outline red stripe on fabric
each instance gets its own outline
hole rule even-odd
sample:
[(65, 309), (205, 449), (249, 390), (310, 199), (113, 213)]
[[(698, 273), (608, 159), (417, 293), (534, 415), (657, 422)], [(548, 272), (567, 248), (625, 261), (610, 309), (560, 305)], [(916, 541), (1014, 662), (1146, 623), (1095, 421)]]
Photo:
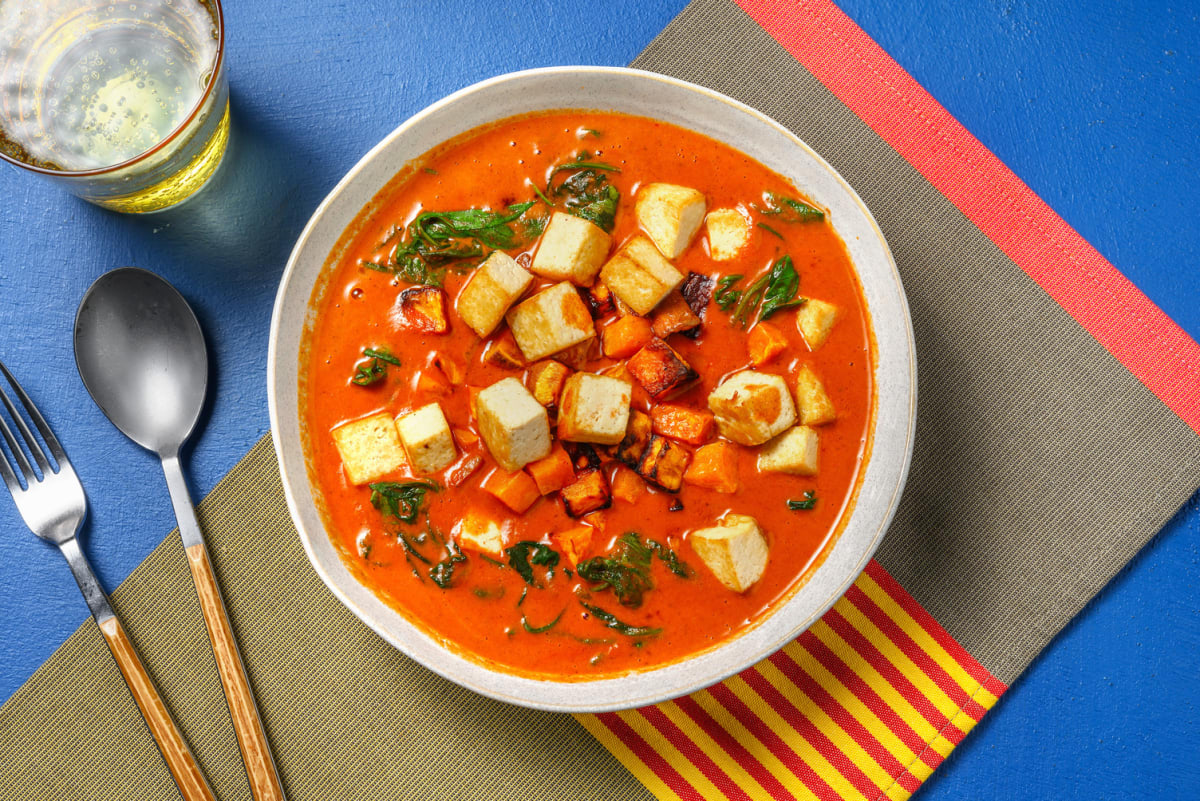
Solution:
[(734, 694), (724, 682), (709, 688), (708, 692), (732, 714), (761, 742), (821, 801), (843, 801), (840, 795), (810, 766), (773, 730)]
[(965, 670), (977, 681), (986, 684), (989, 680), (996, 683), (1001, 688), (997, 696), (1006, 690), (1007, 686), (1000, 682), (958, 643), (936, 620), (924, 607), (920, 605), (878, 561), (871, 559), (863, 571), (916, 622)]
[(988, 710), (975, 700), (969, 700), (963, 707), (963, 712), (970, 716), (974, 721), (979, 722)]
[(727, 774), (690, 738), (656, 706), (648, 706), (636, 710), (711, 782), (728, 798), (743, 801), (751, 801), (749, 795)]
[(866, 798), (876, 797), (881, 789), (799, 709), (760, 673), (756, 670), (752, 669), (741, 672), (740, 677), (799, 734), (831, 764)]
[(886, 657), (862, 634), (834, 608), (828, 611), (821, 620), (827, 624), (852, 648), (857, 652), (932, 725), (937, 728), (943, 727), (948, 720), (922, 692), (905, 676), (903, 672)]
[(905, 771), (898, 776), (894, 781), (910, 794), (915, 793), (921, 787), (922, 781), (915, 776), (906, 769)]
[(894, 776), (903, 771), (904, 767), (896, 757), (885, 747), (851, 714), (795, 661), (785, 651), (779, 651), (768, 658), (773, 665), (832, 719), (890, 775)]
[(797, 641), (850, 691), (894, 734), (914, 753), (919, 753), (926, 747), (926, 743), (896, 711), (889, 705), (833, 651), (808, 630), (801, 634)]
[(734, 762), (745, 770), (775, 799), (793, 799), (794, 797), (770, 771), (715, 720), (690, 695), (675, 700), (678, 707), (690, 718), (732, 758)]
[(615, 713), (601, 713), (596, 716), (610, 731), (662, 781), (679, 797), (688, 801), (705, 801), (703, 795), (695, 788), (633, 729)]
[(845, 595), (846, 599), (856, 607), (938, 686), (954, 703), (960, 706), (970, 698), (970, 694), (959, 685), (946, 671), (891, 618), (879, 607), (856, 585), (852, 585)]
[(1200, 425), (1200, 346), (1120, 273), (939, 104), (830, 0), (803, 0), (790, 4), (769, 0), (736, 0), (740, 7), (941, 192), (1106, 349), (1199, 435)]

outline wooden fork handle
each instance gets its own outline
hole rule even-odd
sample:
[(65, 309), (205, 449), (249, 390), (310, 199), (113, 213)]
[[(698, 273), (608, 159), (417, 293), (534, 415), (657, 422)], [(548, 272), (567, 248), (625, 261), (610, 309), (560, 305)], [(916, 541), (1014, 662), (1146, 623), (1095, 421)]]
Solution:
[(246, 768), (250, 786), (255, 801), (286, 801), (268, 742), (244, 668), (210, 560), (203, 542), (187, 547), (186, 552), (237, 738)]
[(185, 801), (216, 801), (214, 796), (195, 758), (167, 709), (155, 686), (118, 619), (114, 615), (97, 623), (115, 659)]

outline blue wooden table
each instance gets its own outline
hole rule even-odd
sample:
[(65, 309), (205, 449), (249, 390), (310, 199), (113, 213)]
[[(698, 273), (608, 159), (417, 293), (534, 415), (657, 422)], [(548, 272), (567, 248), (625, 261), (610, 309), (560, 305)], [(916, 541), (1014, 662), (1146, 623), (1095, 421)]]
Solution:
[[(155, 270), (172, 280), (195, 305), (209, 336), (214, 366), (212, 395), (201, 434), (188, 458), (195, 495), (206, 494), (268, 428), (264, 367), (271, 303), (290, 246), (316, 204), (358, 158), (405, 117), (455, 89), (491, 75), (529, 67), (572, 63), (618, 65), (628, 63), (683, 5), (682, 0), (539, 4), (334, 2), (280, 6), (263, 0), (238, 0), (226, 9), (235, 130), (232, 147), (212, 189), (182, 211), (137, 219), (101, 212), (5, 165), (0, 172), (0, 357), (13, 369), (56, 426), (87, 487), (92, 511), (84, 542), (107, 587), (116, 587), (174, 524), (155, 459), (123, 439), (91, 403), (74, 369), (70, 325), (83, 291), (102, 272), (128, 263)], [(842, 0), (842, 8), (970, 130), (1191, 335), (1200, 339), (1200, 287), (1196, 151), (1200, 131), (1200, 17), (1184, 4), (1005, 0)], [(1200, 676), (1200, 505), (1196, 498), (1053, 644), (922, 790), (922, 798), (1192, 798), (1200, 787)], [(86, 616), (85, 607), (60, 557), (26, 532), (10, 502), (0, 497), (0, 700), (7, 698)], [(1139, 488), (1129, 487), (1129, 503), (1137, 504)]]

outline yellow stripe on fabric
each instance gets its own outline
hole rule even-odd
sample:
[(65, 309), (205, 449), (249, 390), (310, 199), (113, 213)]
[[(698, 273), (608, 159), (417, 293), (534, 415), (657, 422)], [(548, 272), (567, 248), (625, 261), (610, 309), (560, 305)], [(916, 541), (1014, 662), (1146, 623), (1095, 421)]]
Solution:
[(666, 702), (658, 705), (659, 710), (665, 715), (741, 789), (754, 801), (770, 801), (771, 796), (743, 766), (735, 760), (698, 725), (674, 702)]
[[(816, 797), (800, 779), (771, 751), (769, 747), (755, 736), (708, 691), (704, 690), (693, 694), (692, 699), (738, 742), (757, 759), (771, 775), (775, 777), (788, 792), (799, 799), (816, 799)], [(777, 732), (783, 740), (783, 733)]]
[(640, 736), (653, 749), (679, 773), (703, 798), (710, 799), (727, 798), (698, 768), (695, 764), (666, 739), (651, 723), (636, 710), (627, 710), (615, 713)]
[(590, 714), (577, 714), (572, 716), (615, 757), (633, 776), (661, 801), (682, 801), (681, 797), (677, 794), (603, 723), (598, 716)]
[(913, 795), (897, 783), (894, 783), (885, 790), (885, 796), (892, 801), (906, 801)]
[[(736, 695), (762, 720), (786, 742), (796, 755), (824, 780), (839, 796), (848, 801), (865, 798), (828, 760), (825, 756), (803, 737), (780, 715), (764, 701), (739, 675), (726, 680), (726, 686)], [(755, 668), (761, 671), (761, 664)]]
[(765, 661), (757, 666), (758, 671), (786, 697), (791, 697), (792, 693), (800, 692), (809, 703), (801, 705), (797, 704), (808, 719), (852, 762), (880, 789), (887, 787), (894, 780), (870, 755), (861, 745), (822, 709), (816, 702), (797, 687), (772, 663)]
[(989, 710), (998, 702), (998, 697), (982, 686), (974, 694), (972, 700), (981, 705), (985, 710)]
[(906, 764), (916, 758), (916, 754), (860, 699), (811, 654), (797, 642), (792, 642), (782, 650), (789, 656), (832, 697), (838, 701), (867, 732), (901, 763)]
[(867, 639), (890, 662), (897, 667), (900, 671), (915, 687), (945, 718), (950, 719), (960, 710), (960, 706), (956, 703), (915, 663), (882, 631), (855, 606), (843, 598), (835, 606), (845, 619)]
[(980, 683), (963, 668), (941, 645), (886, 592), (866, 573), (862, 573), (855, 585), (890, 618), (969, 695), (975, 692)]

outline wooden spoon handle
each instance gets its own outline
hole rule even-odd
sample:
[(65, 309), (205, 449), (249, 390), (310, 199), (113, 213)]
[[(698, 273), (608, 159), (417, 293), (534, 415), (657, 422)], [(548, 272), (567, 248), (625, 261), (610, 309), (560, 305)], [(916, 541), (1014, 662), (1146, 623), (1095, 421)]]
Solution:
[(286, 801), (268, 742), (244, 668), (228, 616), (205, 545), (201, 542), (187, 547), (186, 552), (237, 738), (255, 801)]
[(167, 709), (155, 686), (118, 619), (114, 615), (97, 623), (115, 659), (185, 801), (216, 801), (214, 796), (195, 758)]

